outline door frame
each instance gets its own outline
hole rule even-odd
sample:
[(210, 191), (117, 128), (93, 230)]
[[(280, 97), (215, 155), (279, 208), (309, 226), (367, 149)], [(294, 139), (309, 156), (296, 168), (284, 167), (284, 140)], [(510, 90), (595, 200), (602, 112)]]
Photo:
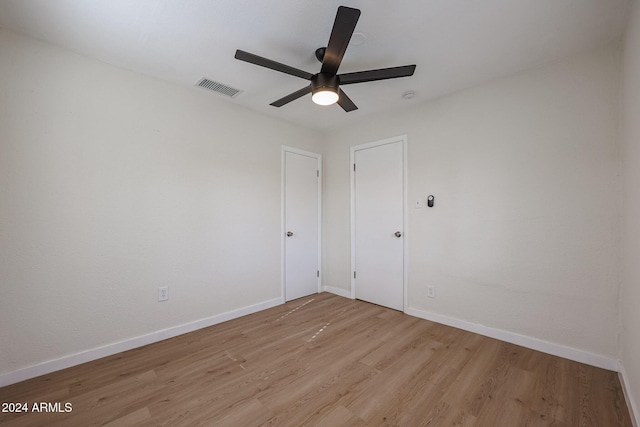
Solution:
[(281, 301), (283, 304), (286, 300), (286, 184), (286, 153), (288, 152), (317, 159), (318, 181), (318, 267), (319, 274), (317, 280), (317, 289), (319, 294), (322, 290), (322, 182), (323, 178), (322, 171), (322, 157), (320, 154), (288, 146), (282, 145), (281, 148), (281, 239)]
[(356, 257), (355, 238), (355, 181), (356, 173), (354, 169), (356, 152), (362, 150), (372, 148), (397, 142), (401, 142), (403, 150), (403, 223), (403, 311), (406, 312), (408, 305), (408, 236), (408, 176), (407, 167), (408, 157), (407, 153), (408, 139), (407, 134), (389, 138), (367, 143), (351, 146), (350, 153), (350, 181), (351, 186), (350, 197), (351, 265), (350, 283), (351, 285), (351, 298), (356, 299), (356, 279), (354, 278)]

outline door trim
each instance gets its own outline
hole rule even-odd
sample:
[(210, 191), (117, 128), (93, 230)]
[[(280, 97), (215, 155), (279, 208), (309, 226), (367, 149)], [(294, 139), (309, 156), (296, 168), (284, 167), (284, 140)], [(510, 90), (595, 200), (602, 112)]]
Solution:
[(354, 277), (356, 256), (355, 241), (355, 176), (354, 165), (356, 152), (361, 150), (375, 147), (398, 142), (402, 142), (403, 154), (403, 238), (403, 309), (405, 313), (408, 306), (408, 238), (409, 234), (408, 225), (408, 208), (407, 203), (408, 199), (407, 146), (408, 138), (406, 134), (398, 136), (363, 144), (352, 146), (350, 150), (350, 209), (351, 269), (350, 273), (351, 295), (351, 299), (356, 299), (356, 285)]
[(286, 153), (288, 152), (317, 159), (317, 165), (319, 173), (318, 182), (318, 260), (317, 260), (319, 275), (317, 279), (317, 291), (319, 294), (322, 290), (322, 195), (322, 182), (323, 178), (322, 169), (322, 157), (320, 154), (288, 146), (282, 145), (281, 148), (281, 245), (281, 300), (283, 304), (286, 300), (286, 267), (285, 263), (286, 259), (286, 214), (285, 210), (286, 204), (286, 189), (285, 184), (286, 162)]

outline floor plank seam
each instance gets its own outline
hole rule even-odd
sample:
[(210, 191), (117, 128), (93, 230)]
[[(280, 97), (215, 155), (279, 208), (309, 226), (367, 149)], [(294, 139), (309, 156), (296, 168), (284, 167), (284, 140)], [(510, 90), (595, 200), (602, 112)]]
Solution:
[(322, 332), (331, 324), (329, 323), (327, 323), (322, 327), (311, 337), (309, 341), (313, 340)]
[(291, 310), (278, 318), (278, 320), (280, 320), (288, 316), (301, 308), (315, 300), (315, 298), (312, 298), (301, 305)]

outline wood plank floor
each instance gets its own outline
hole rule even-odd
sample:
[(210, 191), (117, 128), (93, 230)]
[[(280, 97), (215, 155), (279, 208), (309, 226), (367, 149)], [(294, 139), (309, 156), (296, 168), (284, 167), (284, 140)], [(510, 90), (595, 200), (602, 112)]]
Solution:
[(71, 402), (72, 412), (12, 414), (0, 413), (0, 424), (10, 426), (255, 426), (261, 425), (306, 426), (369, 426), (388, 425), (411, 426), (632, 426), (617, 374), (417, 318), (378, 306), (325, 293), (290, 302), (255, 314), (0, 389), (0, 402)]

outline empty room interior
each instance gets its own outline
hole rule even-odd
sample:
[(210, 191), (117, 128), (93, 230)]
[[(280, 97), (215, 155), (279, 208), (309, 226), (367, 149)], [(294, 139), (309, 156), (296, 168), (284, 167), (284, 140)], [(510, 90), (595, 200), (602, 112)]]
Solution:
[(166, 425), (283, 425), (638, 426), (640, 415), (640, 5), (637, 0), (439, 0), (280, 2), (139, 0), (0, 0), (0, 426)]

